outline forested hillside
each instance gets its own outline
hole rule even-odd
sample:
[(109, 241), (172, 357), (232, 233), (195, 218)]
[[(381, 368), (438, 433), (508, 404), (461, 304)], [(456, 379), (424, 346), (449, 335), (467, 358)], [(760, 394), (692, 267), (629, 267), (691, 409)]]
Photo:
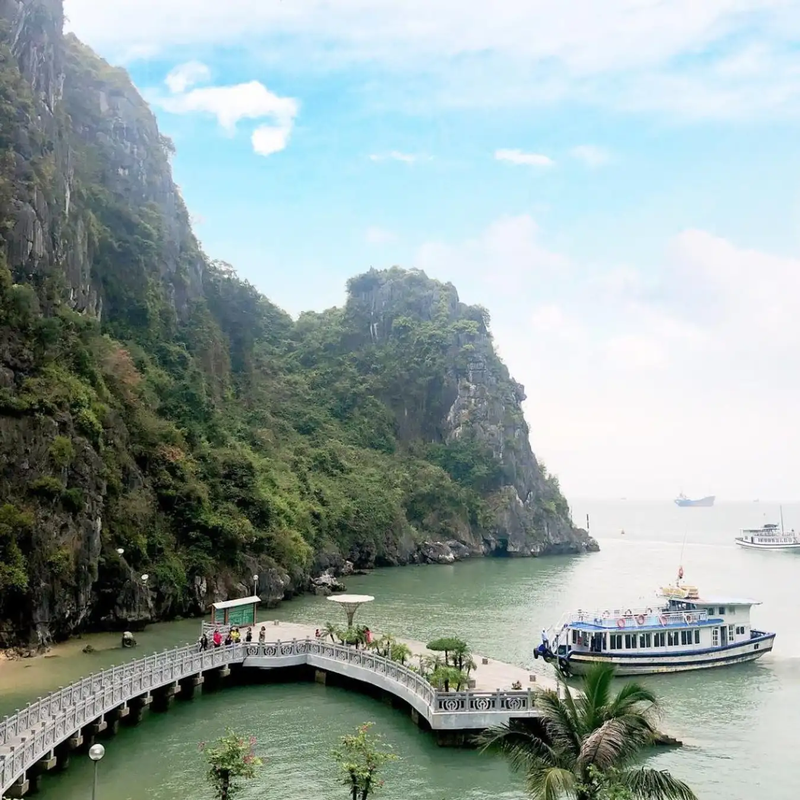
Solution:
[(130, 625), (204, 610), (212, 600), (245, 593), (255, 572), (263, 600), (276, 602), (308, 587), (310, 577), (350, 561), (357, 567), (449, 560), (482, 554), (532, 555), (594, 548), (593, 540), (573, 526), (557, 481), (533, 458), (520, 405), (524, 395), (493, 350), (487, 310), (460, 303), (455, 289), (414, 270), (371, 271), (350, 280), (345, 306), (293, 320), (222, 263), (209, 263), (192, 233), (185, 207), (170, 174), (171, 143), (159, 133), (154, 117), (123, 71), (109, 66), (73, 37), (64, 37), (62, 0), (0, 0), (0, 644), (44, 643), (87, 627)]

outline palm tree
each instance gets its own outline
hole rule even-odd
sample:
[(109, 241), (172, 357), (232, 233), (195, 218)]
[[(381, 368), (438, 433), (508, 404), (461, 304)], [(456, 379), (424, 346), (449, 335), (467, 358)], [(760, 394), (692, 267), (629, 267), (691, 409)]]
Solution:
[(402, 665), (405, 665), (405, 662), (411, 658), (413, 654), (409, 646), (404, 643), (394, 641), (390, 646), (389, 657), (394, 661), (398, 662)]
[(327, 622), (323, 631), (323, 637), (330, 637), (332, 644), (335, 640), (335, 637), (337, 633), (337, 627), (333, 623)]
[(628, 682), (614, 695), (611, 687), (615, 672), (612, 665), (597, 664), (583, 678), (582, 695), (574, 697), (565, 679), (559, 675), (563, 698), (554, 690), (538, 691), (535, 703), (542, 715), (534, 720), (520, 720), (488, 729), (478, 738), (483, 749), (497, 749), (507, 757), (513, 768), (525, 771), (528, 795), (535, 800), (601, 800), (613, 792), (615, 796), (628, 797), (632, 800), (697, 800), (691, 789), (668, 772), (630, 765), (655, 741), (658, 704), (654, 694), (635, 682)]

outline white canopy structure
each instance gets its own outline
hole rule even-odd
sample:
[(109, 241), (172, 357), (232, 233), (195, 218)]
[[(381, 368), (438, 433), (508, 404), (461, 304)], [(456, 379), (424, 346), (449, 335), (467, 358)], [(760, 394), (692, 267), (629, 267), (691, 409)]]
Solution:
[(373, 601), (375, 597), (367, 595), (356, 595), (345, 594), (329, 596), (328, 600), (335, 602), (342, 606), (346, 614), (348, 627), (352, 627), (355, 614), (359, 607), (364, 604)]

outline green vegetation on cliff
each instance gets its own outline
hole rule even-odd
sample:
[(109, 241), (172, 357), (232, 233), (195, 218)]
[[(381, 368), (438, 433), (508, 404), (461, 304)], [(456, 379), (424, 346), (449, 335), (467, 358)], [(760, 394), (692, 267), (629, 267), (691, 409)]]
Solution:
[[(352, 560), (358, 567), (438, 559), (425, 545), (456, 539), (466, 551), (532, 553), (582, 548), (591, 542), (573, 529), (561, 491), (531, 454), (520, 403), (524, 395), (493, 351), (486, 310), (461, 304), (454, 289), (413, 270), (371, 271), (349, 281), (346, 306), (292, 319), (222, 263), (207, 263), (191, 231), (186, 211), (169, 174), (170, 146), (123, 71), (110, 67), (72, 37), (60, 36), (60, 0), (27, 0), (15, 44), (0, 26), (0, 554), (0, 644), (37, 634), (41, 641), (90, 624), (116, 624), (202, 610), (210, 599), (245, 590), (254, 571), (261, 575), (260, 593), (271, 602), (304, 587), (311, 572)], [(48, 98), (38, 109), (30, 87), (34, 79)], [(135, 576), (145, 571), (152, 576), (144, 598)], [(26, 51), (25, 30), (36, 42), (35, 51)], [(46, 83), (38, 73), (65, 78)]]

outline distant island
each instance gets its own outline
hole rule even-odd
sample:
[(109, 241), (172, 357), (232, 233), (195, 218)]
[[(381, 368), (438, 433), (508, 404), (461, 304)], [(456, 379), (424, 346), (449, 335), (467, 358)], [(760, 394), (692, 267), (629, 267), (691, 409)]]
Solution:
[(89, 628), (135, 628), (149, 621), (204, 611), (210, 602), (253, 592), (270, 604), (310, 588), (312, 579), (375, 566), (441, 562), (482, 555), (532, 556), (597, 549), (595, 541), (574, 525), (557, 480), (533, 455), (521, 406), (525, 395), (494, 351), (487, 310), (461, 303), (455, 288), (411, 269), (372, 270), (349, 280), (345, 306), (292, 319), (222, 262), (209, 262), (199, 246), (169, 166), (173, 147), (123, 70), (110, 66), (63, 29), (63, 0), (0, 4), (0, 561), (0, 646), (41, 645)]

